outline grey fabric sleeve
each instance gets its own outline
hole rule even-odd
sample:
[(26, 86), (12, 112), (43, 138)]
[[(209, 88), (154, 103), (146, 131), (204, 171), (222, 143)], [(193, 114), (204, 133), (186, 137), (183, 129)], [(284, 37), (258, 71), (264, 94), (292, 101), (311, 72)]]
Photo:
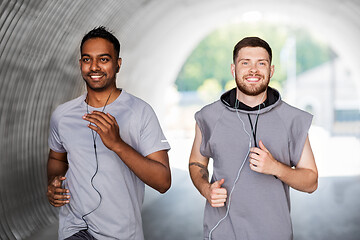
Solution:
[(143, 111), (143, 112), (140, 116), (141, 127), (140, 132), (140, 141), (139, 148), (140, 152), (144, 157), (152, 153), (162, 150), (169, 150), (170, 146), (167, 140), (164, 135), (159, 122), (155, 113), (152, 108), (147, 104)]
[(298, 111), (298, 112), (294, 117), (291, 125), (289, 131), (289, 148), (291, 160), (291, 166), (296, 166), (298, 163), (301, 157), (306, 139), (308, 135), (309, 128), (310, 128), (313, 116), (310, 114), (306, 112), (302, 111)]
[(62, 153), (66, 152), (66, 151), (63, 146), (61, 139), (59, 135), (58, 128), (59, 121), (60, 119), (59, 111), (58, 109), (53, 112), (53, 113), (50, 120), (50, 131), (48, 139), (48, 144), (50, 149), (56, 152)]
[(196, 122), (200, 129), (202, 135), (202, 139), (200, 147), (200, 153), (205, 157), (211, 158), (211, 153), (209, 145), (210, 133), (210, 131), (208, 131), (208, 127), (205, 122), (202, 115), (202, 111), (199, 111), (195, 113), (195, 118)]
[(218, 101), (204, 107), (199, 111), (195, 113), (195, 118), (196, 122), (199, 127), (202, 134), (202, 141), (200, 147), (200, 153), (205, 157), (211, 158), (212, 157), (212, 153), (210, 141), (211, 141), (212, 133), (216, 127), (218, 121), (222, 116), (226, 108), (224, 108), (222, 104), (219, 99)]

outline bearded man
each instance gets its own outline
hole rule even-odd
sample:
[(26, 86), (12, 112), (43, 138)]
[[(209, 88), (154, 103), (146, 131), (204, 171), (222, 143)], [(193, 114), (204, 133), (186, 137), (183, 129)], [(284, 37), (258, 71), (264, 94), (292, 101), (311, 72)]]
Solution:
[[(234, 62), (231, 66), (231, 71), (235, 79), (237, 87), (223, 94), (219, 100), (206, 106), (195, 114), (196, 124), (195, 137), (189, 161), (189, 170), (193, 183), (200, 193), (207, 199), (204, 216), (204, 239), (220, 240), (227, 239), (256, 240), (260, 239), (275, 240), (289, 240), (293, 239), (292, 225), (290, 215), (290, 204), (289, 187), (305, 192), (312, 193), (317, 189), (318, 175), (316, 164), (309, 140), (308, 133), (312, 119), (312, 115), (289, 105), (282, 100), (278, 91), (268, 86), (270, 79), (274, 73), (274, 67), (271, 63), (272, 57), (272, 52), (268, 43), (257, 37), (248, 37), (243, 39), (235, 45), (233, 55)], [(209, 158), (213, 158), (213, 169), (212, 178), (209, 183), (208, 163)]]

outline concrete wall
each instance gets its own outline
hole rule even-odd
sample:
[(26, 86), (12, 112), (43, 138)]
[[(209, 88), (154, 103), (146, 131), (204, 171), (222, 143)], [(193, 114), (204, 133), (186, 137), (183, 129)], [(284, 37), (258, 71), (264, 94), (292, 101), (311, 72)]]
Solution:
[[(46, 183), (47, 139), (50, 115), (56, 106), (80, 94), (84, 87), (78, 68), (79, 44), (83, 35), (95, 26), (104, 25), (113, 30), (122, 43), (123, 66), (118, 77), (118, 86), (148, 101), (161, 117), (164, 90), (173, 83), (183, 63), (200, 40), (213, 29), (228, 23), (248, 20), (249, 12), (256, 11), (260, 13), (259, 21), (270, 21), (278, 24), (285, 22), (309, 28), (328, 40), (329, 44), (350, 69), (352, 77), (359, 79), (360, 64), (358, 60), (360, 49), (358, 42), (360, 35), (360, 23), (358, 19), (360, 12), (360, 2), (355, 0), (321, 0), (317, 1), (303, 0), (294, 2), (283, 0), (249, 2), (234, 0), (200, 0), (196, 1), (184, 0), (171, 1), (163, 0), (107, 0), (101, 1), (89, 0), (65, 1), (49, 0), (1, 0), (0, 5), (0, 187), (0, 239), (22, 239), (56, 219), (56, 211), (49, 206), (45, 197)], [(357, 91), (360, 94), (360, 84), (358, 80)]]

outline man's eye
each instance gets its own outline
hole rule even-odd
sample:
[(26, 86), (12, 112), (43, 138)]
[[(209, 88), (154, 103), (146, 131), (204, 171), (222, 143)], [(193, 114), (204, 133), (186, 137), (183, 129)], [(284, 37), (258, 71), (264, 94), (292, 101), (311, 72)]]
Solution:
[(90, 58), (82, 58), (82, 61), (85, 62), (89, 62), (90, 60)]
[(248, 65), (248, 62), (242, 62), (242, 65)]
[(106, 58), (101, 58), (100, 61), (103, 62), (108, 62), (110, 60)]

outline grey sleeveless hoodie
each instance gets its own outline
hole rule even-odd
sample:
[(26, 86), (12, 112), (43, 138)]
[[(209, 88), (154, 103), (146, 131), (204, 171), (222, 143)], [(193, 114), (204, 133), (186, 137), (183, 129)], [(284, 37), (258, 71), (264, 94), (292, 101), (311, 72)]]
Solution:
[[(289, 186), (273, 176), (255, 172), (250, 169), (247, 155), (250, 141), (252, 147), (256, 145), (253, 139), (256, 137), (256, 141), (262, 140), (265, 146), (277, 160), (289, 166), (296, 166), (300, 159), (305, 142), (312, 119), (312, 115), (289, 105), (282, 100), (278, 91), (268, 87), (267, 98), (265, 102), (259, 106), (252, 108), (242, 104), (236, 110), (235, 97), (235, 88), (223, 94), (219, 100), (204, 107), (194, 115), (202, 134), (202, 140), (200, 151), (202, 155), (213, 159), (213, 173), (211, 182), (225, 178), (223, 186), (230, 193), (240, 167), (244, 161), (246, 161), (233, 191), (231, 201), (231, 205), (228, 217), (212, 232), (212, 240), (229, 240), (233, 239), (250, 240), (291, 240), (293, 236), (290, 214), (290, 205)], [(205, 207), (204, 220), (204, 239), (208, 239), (209, 232), (226, 213), (227, 202), (226, 207), (214, 208), (207, 202)], [(256, 136), (252, 132), (251, 127), (256, 131)], [(258, 112), (257, 127), (255, 125)], [(245, 123), (245, 131), (242, 124)]]

